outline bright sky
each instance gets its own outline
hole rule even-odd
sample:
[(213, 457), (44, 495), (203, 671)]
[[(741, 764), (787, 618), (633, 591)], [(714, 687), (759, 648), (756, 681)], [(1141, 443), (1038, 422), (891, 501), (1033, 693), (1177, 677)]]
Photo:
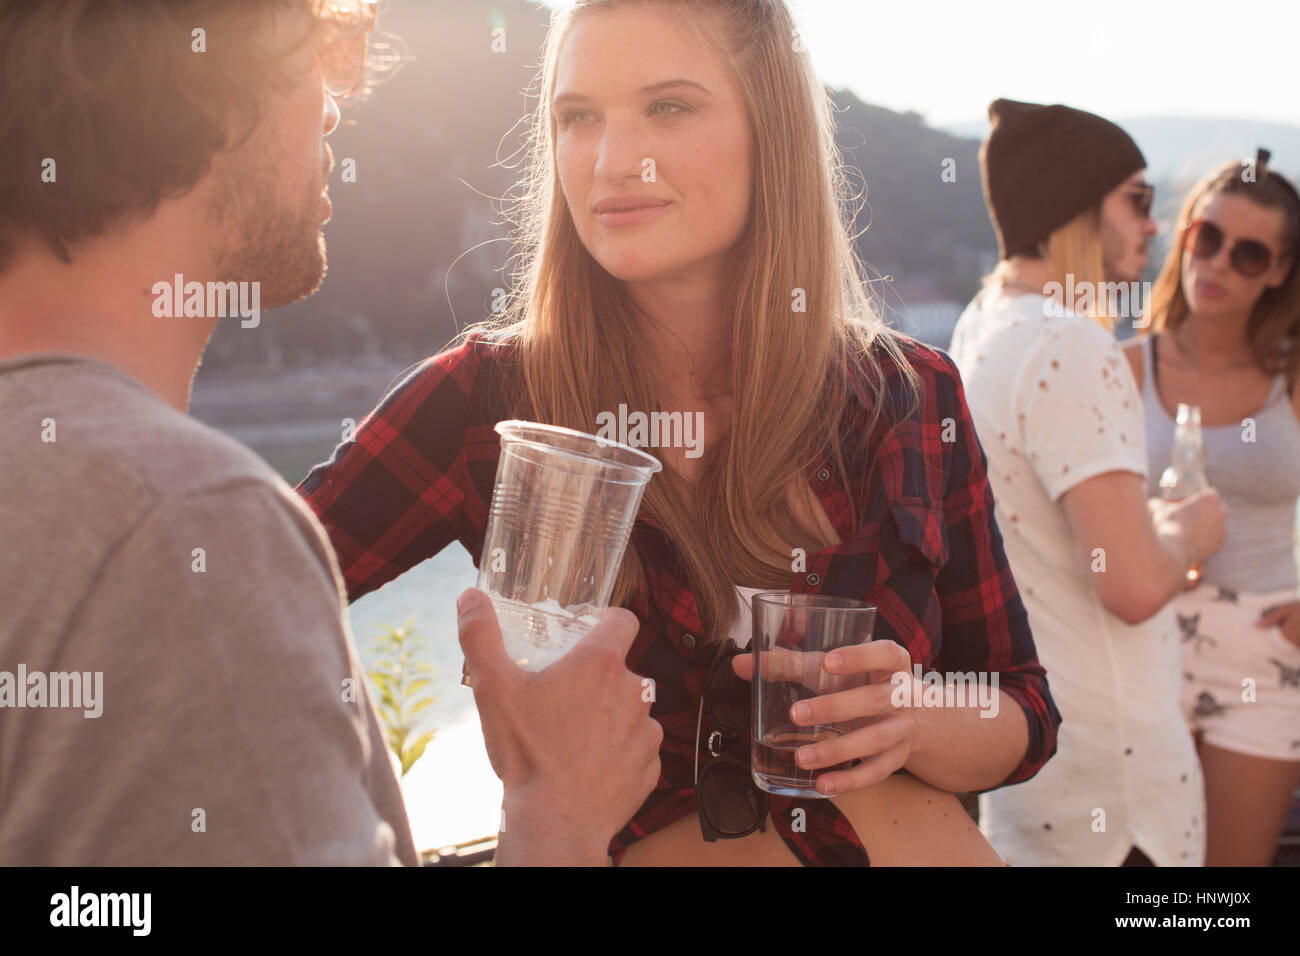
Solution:
[[(988, 102), (1001, 96), (1036, 102), (1060, 102), (1116, 119), (1169, 115), (1260, 120), (1300, 125), (1300, 75), (1297, 39), (1300, 34), (1300, 4), (1295, 0), (1096, 0), (1063, 3), (1053, 0), (788, 0), (822, 78), (832, 86), (852, 88), (864, 101), (896, 110), (915, 110), (936, 126), (984, 120)], [(542, 0), (553, 7), (567, 0)]]

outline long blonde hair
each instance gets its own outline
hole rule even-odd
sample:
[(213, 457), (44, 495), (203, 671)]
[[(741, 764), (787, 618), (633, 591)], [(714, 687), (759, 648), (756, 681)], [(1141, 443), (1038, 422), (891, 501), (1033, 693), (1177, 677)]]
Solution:
[[(746, 234), (732, 251), (732, 419), (728, 433), (710, 436), (695, 489), (667, 467), (647, 488), (643, 505), (664, 527), (679, 550), (695, 594), (704, 636), (719, 641), (736, 616), (735, 584), (787, 588), (792, 574), (792, 549), (821, 550), (820, 535), (790, 515), (786, 494), (816, 457), (828, 452), (845, 487), (851, 487), (840, 443), (839, 398), (848, 395), (851, 363), (866, 371), (873, 396), (868, 431), (910, 416), (918, 407), (919, 378), (873, 309), (849, 235), (846, 178), (836, 145), (830, 100), (805, 54), (796, 49), (794, 24), (783, 0), (578, 0), (552, 14), (529, 136), (528, 165), (516, 217), (516, 282), (501, 316), (469, 328), (505, 328), (504, 343), (518, 348), (519, 389), (513, 406), (519, 416), (591, 432), (602, 409), (660, 410), (644, 337), (623, 285), (600, 267), (581, 242), (560, 185), (555, 159), (556, 122), (551, 108), (561, 47), (575, 18), (630, 2), (655, 2), (671, 8), (726, 56), (738, 80), (750, 123), (754, 177)], [(876, 348), (888, 354), (903, 372), (912, 400), (907, 410), (891, 409)], [(612, 603), (621, 604), (648, 583), (639, 553), (630, 547), (615, 586)], [(792, 302), (797, 288), (806, 293), (806, 312), (794, 312)], [(855, 528), (866, 503), (849, 502)]]

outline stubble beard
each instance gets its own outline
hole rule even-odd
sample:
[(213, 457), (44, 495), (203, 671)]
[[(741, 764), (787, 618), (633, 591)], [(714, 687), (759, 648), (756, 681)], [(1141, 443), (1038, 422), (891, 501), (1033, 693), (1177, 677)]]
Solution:
[[(1127, 269), (1123, 268), (1130, 250), (1124, 236), (1117, 230), (1104, 224), (1101, 233), (1103, 265), (1107, 282), (1133, 282), (1140, 279), (1140, 271), (1134, 275)], [(1137, 252), (1135, 247), (1132, 252)]]
[(311, 193), (314, 183), (301, 188), (306, 195), (286, 196), (282, 185), (275, 180), (279, 157), (265, 152), (254, 158), (252, 151), (242, 148), (213, 164), (219, 184), (208, 207), (209, 217), (222, 223), (222, 241), (213, 253), (217, 282), (260, 282), (261, 309), (268, 310), (306, 298), (317, 292), (327, 271), (326, 247), (322, 230), (320, 190)]

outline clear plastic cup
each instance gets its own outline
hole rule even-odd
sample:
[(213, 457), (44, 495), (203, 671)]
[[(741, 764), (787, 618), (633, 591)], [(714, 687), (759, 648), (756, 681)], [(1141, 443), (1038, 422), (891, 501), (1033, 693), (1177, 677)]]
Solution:
[(796, 725), (790, 715), (791, 707), (800, 700), (831, 694), (868, 683), (867, 673), (835, 675), (821, 667), (825, 655), (836, 648), (867, 643), (872, 639), (877, 608), (864, 601), (829, 595), (764, 592), (752, 596), (754, 671), (753, 675), (752, 774), (756, 785), (768, 792), (792, 797), (825, 798), (816, 788), (816, 781), (822, 774), (845, 768), (848, 764), (811, 770), (798, 765), (794, 754), (799, 747), (845, 734), (867, 723), (862, 719), (820, 725)]
[(491, 596), (509, 655), (525, 670), (536, 671), (559, 659), (590, 631), (608, 604), (647, 483), (663, 466), (650, 454), (597, 436), (555, 426), (508, 419), (494, 426), (501, 437), (500, 454), (476, 586)]

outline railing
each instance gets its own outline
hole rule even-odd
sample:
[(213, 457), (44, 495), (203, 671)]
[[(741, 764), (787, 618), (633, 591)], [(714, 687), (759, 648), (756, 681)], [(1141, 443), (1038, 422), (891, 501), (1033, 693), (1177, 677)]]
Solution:
[(492, 865), (498, 844), (498, 837), (494, 835), (463, 844), (441, 848), (435, 851), (426, 851), (422, 856), (423, 866), (479, 866)]

